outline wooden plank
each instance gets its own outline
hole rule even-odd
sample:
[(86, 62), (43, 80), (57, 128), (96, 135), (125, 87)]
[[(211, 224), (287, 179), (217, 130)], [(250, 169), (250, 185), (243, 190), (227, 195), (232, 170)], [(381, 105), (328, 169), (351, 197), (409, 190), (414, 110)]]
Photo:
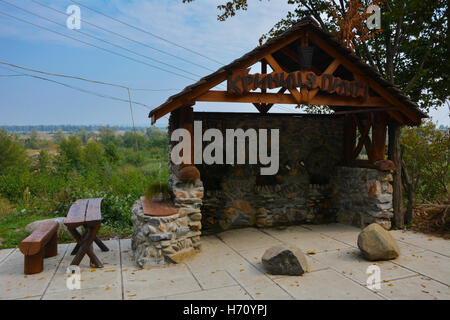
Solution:
[(59, 226), (56, 221), (44, 221), (33, 231), (34, 232), (22, 241), (19, 246), (20, 251), (25, 255), (34, 255), (38, 253), (47, 243), (57, 231)]
[[(334, 73), (341, 63), (340, 62), (338, 59), (334, 59), (332, 62), (326, 69), (322, 74), (334, 74)], [(320, 89), (318, 88), (317, 88), (310, 91), (309, 94), (308, 100), (310, 100), (314, 98), (316, 96)]]
[(88, 199), (79, 199), (73, 204), (69, 210), (68, 214), (64, 221), (64, 224), (69, 227), (74, 227), (83, 225), (85, 221), (86, 216), (86, 212), (88, 203)]
[(396, 167), (396, 171), (393, 172), (393, 200), (394, 222), (395, 226), (399, 227), (403, 227), (404, 223), (404, 214), (402, 208), (402, 180), (401, 176), (402, 168), (401, 157), (400, 142), (401, 126), (398, 122), (394, 121), (390, 121), (388, 125), (389, 138), (388, 153), (388, 159), (392, 161)]
[(103, 199), (104, 198), (90, 198), (92, 199), (88, 199), (88, 203), (86, 213), (85, 222), (92, 225), (93, 224), (100, 224), (102, 220), (101, 213), (101, 203)]
[(371, 150), (373, 163), (380, 160), (385, 160), (386, 133), (388, 117), (386, 113), (378, 113), (373, 115), (375, 119), (373, 123), (372, 130), (372, 146)]
[(361, 136), (359, 139), (358, 143), (354, 151), (354, 155), (353, 158), (355, 159), (359, 155), (361, 151), (363, 146), (366, 145), (366, 150), (369, 155), (369, 150), (367, 150), (367, 145), (368, 134), (369, 134), (372, 123), (370, 119), (370, 117), (365, 127), (363, 129), (359, 124), (359, 120), (356, 122), (359, 128)]
[[(355, 74), (356, 74), (366, 81), (370, 86), (370, 87), (383, 97), (392, 105), (398, 108), (401, 112), (409, 117), (416, 125), (420, 125), (421, 121), (420, 117), (413, 111), (407, 107), (390, 93), (380, 85), (374, 80), (363, 75), (360, 69), (339, 52), (325, 40), (319, 36), (314, 33), (310, 33), (310, 40), (331, 56), (335, 58), (339, 58), (344, 67)], [(398, 116), (394, 112), (389, 112), (390, 115), (400, 121), (403, 119), (398, 119)]]
[[(266, 93), (250, 92), (239, 95), (230, 94), (225, 91), (213, 91), (211, 90), (198, 97), (196, 101), (215, 102), (251, 103), (287, 104), (298, 104), (297, 100), (290, 94), (272, 93)], [(387, 104), (385, 100), (381, 98), (375, 97), (368, 98), (365, 102), (349, 97), (322, 95), (317, 95), (308, 103), (317, 105), (340, 106), (376, 108), (379, 107), (388, 107), (392, 105)]]
[[(267, 62), (275, 72), (286, 72), (276, 61), (273, 57), (272, 55), (268, 55), (264, 58)], [(290, 89), (288, 89), (298, 104), (301, 104), (303, 100), (302, 101), (302, 96), (298, 90), (294, 88)]]
[[(152, 124), (161, 117), (170, 112), (187, 103), (192, 103), (199, 100), (196, 98), (227, 79), (230, 73), (231, 72), (222, 72), (208, 81), (181, 97), (163, 106), (163, 107), (154, 109), (150, 113), (152, 120)], [(261, 60), (267, 55), (271, 54), (277, 51), (295, 41), (301, 36), (297, 33), (292, 33), (271, 46), (244, 60), (235, 66), (235, 70), (247, 68)]]

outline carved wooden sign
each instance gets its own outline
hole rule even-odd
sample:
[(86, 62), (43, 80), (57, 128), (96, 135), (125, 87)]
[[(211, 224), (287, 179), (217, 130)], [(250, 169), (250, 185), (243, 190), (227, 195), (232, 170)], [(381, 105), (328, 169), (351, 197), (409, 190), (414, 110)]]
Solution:
[(310, 71), (297, 71), (289, 73), (283, 72), (275, 72), (268, 74), (248, 74), (249, 69), (238, 72), (234, 73), (228, 78), (227, 85), (227, 91), (231, 94), (242, 94), (249, 91), (259, 89), (271, 89), (283, 87), (289, 89), (304, 87), (310, 89), (318, 88), (329, 93), (335, 93), (342, 96), (361, 97), (366, 101), (369, 91), (368, 85), (358, 81), (352, 81), (344, 80), (331, 74), (324, 74), (319, 76)]

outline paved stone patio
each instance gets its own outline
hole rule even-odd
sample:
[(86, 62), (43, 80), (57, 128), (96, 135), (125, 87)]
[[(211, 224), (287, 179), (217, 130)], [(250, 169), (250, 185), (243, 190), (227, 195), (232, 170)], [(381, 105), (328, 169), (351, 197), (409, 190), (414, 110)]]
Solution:
[[(23, 274), (23, 254), (17, 249), (0, 250), (0, 299), (197, 299), (201, 300), (214, 299), (418, 299), (450, 299), (450, 241), (410, 231), (391, 231), (401, 249), (401, 256), (394, 260), (375, 263), (381, 268), (381, 290), (372, 291), (366, 287), (366, 268), (371, 264), (360, 257), (356, 244), (359, 229), (341, 224), (319, 225), (292, 226), (284, 229), (255, 229), (251, 228), (227, 231), (215, 236), (206, 236), (202, 238), (203, 247), (200, 253), (181, 264), (156, 268), (138, 269), (131, 260), (130, 239), (105, 241), (111, 251), (104, 253), (96, 249), (96, 253), (105, 266), (102, 270), (89, 268), (89, 260), (86, 256), (81, 264), (81, 290), (69, 290), (66, 286), (66, 270), (72, 258), (70, 254), (74, 244), (60, 244), (58, 256), (45, 259), (43, 273), (27, 276)], [(265, 250), (272, 245), (283, 242), (296, 245), (305, 252), (309, 252), (308, 261), (312, 271), (299, 277), (285, 276), (273, 276), (265, 273), (261, 258)]]

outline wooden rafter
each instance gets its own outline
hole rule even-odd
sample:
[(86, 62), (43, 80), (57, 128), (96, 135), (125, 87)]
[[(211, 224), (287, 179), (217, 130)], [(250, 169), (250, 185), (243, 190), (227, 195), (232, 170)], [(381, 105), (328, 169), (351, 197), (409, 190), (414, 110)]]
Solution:
[(371, 141), (368, 135), (370, 131), (372, 124), (372, 122), (370, 116), (365, 126), (364, 127), (362, 123), (360, 120), (356, 115), (352, 115), (356, 123), (361, 135), (358, 141), (358, 143), (356, 147), (353, 152), (353, 157), (355, 160), (360, 153), (364, 145), (366, 148), (367, 153), (369, 156), (371, 149), (370, 151), (371, 145)]
[[(319, 36), (314, 33), (310, 33), (310, 40), (313, 42), (323, 50), (329, 55), (335, 58), (339, 58), (343, 66), (351, 72), (358, 75), (368, 83), (373, 90), (374, 90), (390, 103), (392, 106), (397, 106), (402, 109), (400, 110), (404, 113), (409, 117), (414, 120), (416, 124), (420, 123), (420, 118), (418, 115), (408, 108), (380, 85), (375, 81), (369, 78), (362, 75), (360, 70), (351, 62), (347, 59), (332, 46), (326, 41)], [(405, 121), (397, 115), (395, 112), (388, 112), (392, 117), (401, 122)]]
[[(230, 94), (226, 91), (216, 91), (212, 90), (205, 93), (196, 98), (196, 101), (213, 102), (223, 102), (246, 103), (291, 104), (298, 104), (297, 99), (292, 96), (292, 94), (283, 94), (282, 92), (287, 89), (283, 88), (277, 93), (269, 93), (247, 92), (241, 95)], [(372, 97), (363, 102), (351, 97), (328, 95), (322, 95), (318, 94), (308, 103), (318, 105), (359, 107), (371, 108), (382, 107), (391, 107), (384, 99), (377, 97)]]
[[(334, 59), (331, 63), (322, 74), (333, 74), (337, 69), (341, 63), (340, 62), (338, 59)], [(319, 92), (319, 88), (318, 88), (311, 90), (309, 93), (308, 100), (310, 100), (314, 98), (317, 94)]]
[[(268, 55), (264, 58), (267, 62), (275, 72), (286, 72), (276, 61), (273, 57), (272, 55)], [(290, 92), (297, 102), (299, 104), (301, 104), (303, 101), (302, 95), (300, 93), (296, 88), (291, 88), (293, 89), (289, 89)]]

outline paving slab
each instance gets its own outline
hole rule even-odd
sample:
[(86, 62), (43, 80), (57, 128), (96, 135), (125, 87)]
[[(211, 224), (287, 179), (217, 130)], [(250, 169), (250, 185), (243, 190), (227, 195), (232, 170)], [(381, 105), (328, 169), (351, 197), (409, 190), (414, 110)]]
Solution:
[(308, 230), (300, 226), (293, 226), (287, 228), (283, 230), (272, 229), (268, 229), (264, 231), (280, 241), (297, 246), (301, 250), (306, 253), (311, 252), (316, 253), (320, 252), (333, 251), (339, 249), (343, 249), (350, 248), (351, 246), (342, 242), (338, 241), (319, 233)]
[[(120, 266), (119, 240), (106, 240), (108, 241), (103, 241), (110, 251), (102, 252), (100, 248), (94, 243), (94, 252), (95, 254), (103, 264), (105, 268), (114, 268)], [(75, 256), (70, 254), (75, 247), (75, 243), (71, 243), (66, 255), (64, 256), (63, 263), (68, 266), (71, 262)], [(91, 269), (89, 256), (86, 254), (83, 258), (79, 265), (82, 270), (84, 268)]]
[(450, 241), (442, 238), (413, 231), (395, 230), (390, 233), (399, 241), (407, 243), (425, 249), (435, 252), (439, 253), (448, 257), (450, 257)]
[(186, 294), (174, 295), (171, 296), (154, 298), (154, 299), (165, 300), (251, 300), (250, 295), (245, 292), (240, 286), (235, 285), (235, 286), (205, 290), (187, 293)]
[(387, 282), (381, 284), (381, 289), (377, 290), (379, 294), (391, 300), (450, 300), (450, 287), (426, 277), (420, 276), (416, 276)]
[[(244, 258), (261, 272), (266, 274), (269, 278), (273, 279), (275, 278), (286, 277), (282, 275), (272, 275), (268, 273), (266, 269), (261, 260), (263, 255), (267, 248), (258, 248), (256, 249), (252, 249), (240, 251), (239, 254), (244, 257)], [(311, 255), (305, 254), (306, 259), (311, 272), (325, 269), (328, 267), (313, 259)]]
[(123, 281), (124, 299), (128, 299), (132, 300), (137, 299), (148, 299), (154, 297), (158, 297), (185, 293), (202, 290), (200, 286), (185, 264), (177, 264), (163, 267), (149, 268), (142, 269), (136, 268), (129, 268), (125, 271), (123, 271)]
[(296, 299), (303, 300), (314, 300), (318, 299), (329, 300), (365, 300), (382, 299), (382, 297), (366, 288), (330, 269), (328, 269), (305, 274), (302, 276), (277, 279), (275, 281), (292, 296)]
[[(121, 288), (121, 272), (119, 267), (114, 268), (80, 268), (80, 283), (81, 289), (86, 289), (102, 287), (116, 287)], [(46, 294), (62, 291), (70, 291), (67, 286), (67, 282), (68, 274), (66, 273), (68, 265), (61, 264), (55, 274), (53, 278), (51, 283), (46, 291)]]
[(238, 265), (233, 265), (228, 267), (227, 270), (234, 279), (243, 287), (245, 291), (249, 293), (252, 298), (256, 300), (290, 300), (293, 298), (275, 282), (249, 263)]
[(0, 264), (5, 260), (6, 260), (9, 255), (15, 250), (19, 250), (17, 249), (14, 248), (10, 249), (6, 249), (0, 250)]
[[(251, 228), (229, 231), (216, 235), (202, 237), (202, 248), (199, 253), (177, 265), (140, 269), (134, 263), (130, 239), (105, 241), (110, 252), (102, 252), (94, 244), (94, 250), (104, 264), (104, 268), (90, 268), (88, 256), (81, 262), (81, 290), (68, 290), (66, 283), (66, 270), (73, 258), (70, 253), (75, 244), (59, 244), (57, 257), (45, 259), (43, 273), (25, 276), (23, 272), (24, 257), (18, 249), (0, 250), (0, 299), (87, 299), (231, 299), (387, 299), (449, 299), (450, 261), (448, 250), (450, 241), (413, 232), (392, 231), (401, 249), (401, 256), (394, 260), (376, 263), (381, 269), (381, 290), (371, 290), (366, 287), (366, 268), (373, 263), (363, 260), (356, 245), (359, 228), (338, 224), (329, 225), (293, 226), (285, 228), (257, 229)], [(312, 272), (299, 277), (272, 275), (268, 274), (261, 262), (261, 258), (266, 249), (278, 243), (293, 244), (305, 252)]]
[(325, 253), (320, 253), (313, 256), (313, 259), (320, 261), (324, 265), (329, 267), (347, 277), (363, 285), (365, 285), (369, 276), (366, 272), (368, 267), (371, 265), (377, 265), (380, 269), (381, 281), (386, 280), (391, 280), (418, 274), (411, 271), (389, 261), (385, 261), (371, 262), (366, 260), (362, 257), (359, 249), (347, 249), (338, 251)]
[(90, 288), (85, 289), (75, 290), (67, 290), (54, 292), (46, 294), (42, 297), (42, 300), (118, 300), (122, 299), (122, 293), (120, 287), (112, 286), (104, 286), (100, 287)]
[(244, 229), (239, 229), (227, 231), (218, 234), (217, 237), (219, 238), (229, 246), (234, 249), (238, 251), (270, 246), (275, 245), (281, 241), (275, 239), (266, 233), (262, 232), (255, 228), (246, 228)]
[(218, 271), (194, 272), (193, 274), (196, 279), (204, 290), (213, 289), (224, 287), (234, 286), (239, 285), (230, 275), (227, 271), (223, 270)]
[(0, 299), (15, 299), (42, 295), (49, 284), (56, 269), (56, 266), (51, 267), (44, 265), (44, 271), (38, 274), (28, 275), (24, 275), (23, 271), (23, 267), (16, 264), (2, 264), (0, 267)]
[[(44, 269), (49, 268), (55, 268), (60, 262), (63, 258), (70, 244), (58, 244), (57, 254), (55, 257), (45, 258), (44, 261)], [(14, 265), (21, 266), (22, 271), (23, 273), (24, 257), (22, 252), (18, 249), (15, 249), (0, 265)]]
[(402, 255), (392, 261), (396, 264), (431, 278), (440, 282), (447, 285), (450, 285), (450, 258), (444, 256), (437, 253), (426, 250), (417, 254), (406, 255)]

